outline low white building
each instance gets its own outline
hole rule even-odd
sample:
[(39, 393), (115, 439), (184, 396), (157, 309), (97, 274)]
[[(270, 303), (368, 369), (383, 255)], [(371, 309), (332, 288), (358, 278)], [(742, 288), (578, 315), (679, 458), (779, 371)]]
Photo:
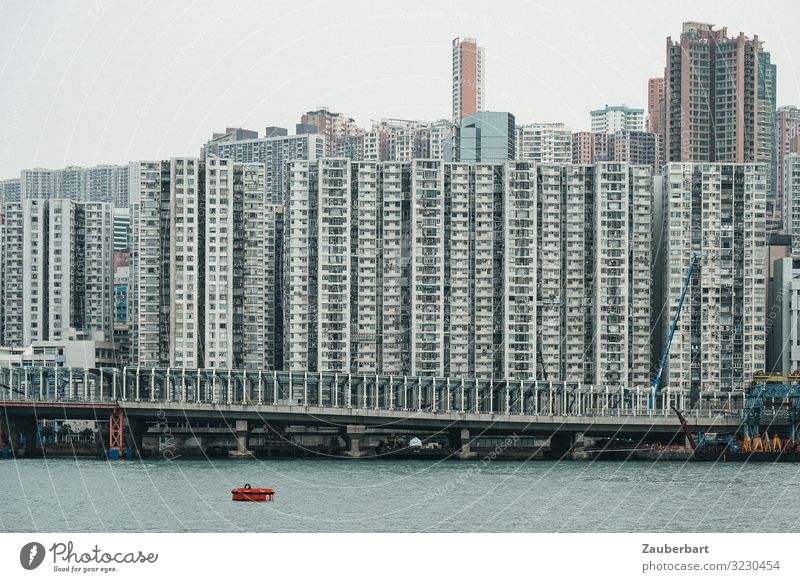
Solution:
[(82, 334), (73, 333), (65, 334), (65, 339), (46, 341), (36, 341), (25, 347), (0, 347), (0, 368), (11, 367), (56, 367), (83, 368), (113, 367), (117, 365), (116, 351), (113, 342), (107, 341), (102, 334), (97, 334), (94, 339)]

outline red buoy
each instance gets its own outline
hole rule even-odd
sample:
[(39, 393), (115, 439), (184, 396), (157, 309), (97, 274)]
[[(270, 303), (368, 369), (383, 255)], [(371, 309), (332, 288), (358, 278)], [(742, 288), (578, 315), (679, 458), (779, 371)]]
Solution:
[(270, 488), (252, 488), (248, 483), (242, 488), (238, 488), (232, 489), (232, 501), (253, 501), (257, 502), (268, 501), (272, 501), (275, 491)]

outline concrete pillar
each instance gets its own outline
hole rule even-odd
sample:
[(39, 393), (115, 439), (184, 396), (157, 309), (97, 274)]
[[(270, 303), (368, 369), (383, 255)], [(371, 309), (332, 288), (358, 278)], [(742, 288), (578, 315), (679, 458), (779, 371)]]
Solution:
[(35, 420), (24, 424), (24, 433), (26, 441), (25, 444), (25, 457), (34, 457), (39, 452), (36, 447), (38, 431), (38, 426)]
[(228, 452), (229, 457), (236, 458), (253, 458), (254, 456), (253, 452), (248, 448), (249, 423), (245, 420), (237, 420), (235, 423), (235, 427), (237, 443), (237, 450)]
[(131, 418), (126, 415), (123, 422), (124, 446), (124, 450), (120, 452), (124, 458), (131, 459), (135, 457), (142, 458), (144, 449), (144, 436), (148, 429), (147, 424), (144, 420)]
[(572, 451), (576, 451), (580, 450), (581, 452), (584, 448), (584, 432), (576, 432), (573, 436)]
[(473, 459), (477, 457), (477, 452), (471, 451), (471, 441), (469, 429), (459, 429), (451, 432), (451, 446), (458, 459)]
[(9, 455), (17, 456), (32, 457), (37, 453), (36, 444), (36, 439), (38, 432), (37, 424), (35, 418), (22, 418), (18, 417), (8, 419)]
[(547, 455), (548, 458), (559, 459), (568, 459), (572, 458), (572, 454), (571, 454), (574, 442), (574, 434), (566, 432), (556, 432), (551, 435), (550, 440), (550, 449)]
[(363, 456), (367, 453), (361, 450), (361, 442), (365, 433), (365, 427), (362, 425), (347, 425), (343, 436), (347, 447), (346, 456), (353, 458), (358, 458)]
[[(4, 417), (5, 436), (6, 440), (4, 444), (0, 445), (0, 457), (6, 456), (11, 457), (24, 456), (29, 457), (34, 454), (37, 431), (37, 426), (34, 418), (16, 417)], [(2, 452), (7, 449), (7, 453)]]

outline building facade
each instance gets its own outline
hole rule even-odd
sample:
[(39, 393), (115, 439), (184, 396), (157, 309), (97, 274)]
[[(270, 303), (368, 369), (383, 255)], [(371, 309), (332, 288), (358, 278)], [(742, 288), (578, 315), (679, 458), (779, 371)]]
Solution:
[(663, 290), (667, 321), (672, 321), (693, 254), (698, 258), (672, 345), (664, 381), (672, 390), (681, 390), (696, 397), (701, 390), (718, 392), (744, 389), (756, 371), (765, 369), (766, 286), (765, 259), (766, 204), (769, 166), (761, 164), (713, 164), (669, 163), (664, 168), (663, 237), (665, 248), (663, 270), (664, 277)]
[(641, 132), (645, 130), (645, 124), (644, 109), (630, 108), (624, 105), (616, 106), (611, 106), (607, 105), (602, 109), (594, 110), (590, 112), (591, 122), (591, 131), (594, 133), (602, 133), (611, 134), (622, 131), (627, 132)]
[(771, 63), (770, 56), (757, 36), (750, 39), (741, 34), (729, 38), (726, 27), (716, 31), (711, 24), (688, 22), (683, 25), (679, 41), (674, 43), (669, 37), (666, 44), (664, 149), (666, 162), (766, 163), (770, 169), (767, 205), (769, 230), (780, 228), (780, 213), (776, 206), (777, 168), (775, 109), (776, 67)]
[(11, 203), (19, 202), (21, 199), (21, 179), (8, 179), (0, 181), (0, 205), (6, 202)]
[(24, 337), (23, 322), (24, 307), (23, 302), (24, 293), (23, 280), (23, 232), (24, 216), (22, 203), (5, 201), (3, 209), (3, 222), (2, 255), (0, 262), (2, 266), (2, 345), (7, 346), (22, 346)]
[(467, 163), (486, 163), (501, 164), (507, 161), (516, 159), (515, 117), (510, 113), (482, 111), (465, 117), (461, 123), (459, 145), (459, 161)]
[[(300, 157), (294, 159), (317, 159), (324, 156), (331, 157), (337, 155), (337, 151), (343, 141), (349, 138), (358, 136), (362, 131), (356, 126), (354, 119), (347, 117), (340, 113), (332, 112), (326, 107), (322, 107), (314, 111), (309, 111), (301, 116), (301, 123), (297, 125), (296, 134), (317, 133), (324, 137), (323, 151), (315, 158)], [(241, 161), (262, 161), (260, 160), (237, 160)]]
[(800, 132), (800, 108), (793, 106), (785, 106), (777, 109), (776, 116), (776, 169), (777, 178), (776, 189), (776, 208), (781, 214), (781, 219), (785, 227), (786, 201), (784, 192), (785, 158), (792, 153), (798, 153), (799, 146), (798, 139)]
[(260, 163), (265, 165), (265, 201), (275, 204), (282, 204), (284, 174), (287, 163), (292, 160), (315, 160), (324, 156), (327, 146), (323, 131), (319, 134), (286, 135), (251, 139), (218, 141), (207, 145), (205, 149), (206, 155), (231, 160), (238, 163)]
[(275, 340), (266, 336), (274, 330), (274, 284), (266, 279), (276, 262), (274, 240), (267, 242), (276, 233), (274, 224), (267, 224), (267, 218), (276, 214), (264, 200), (265, 166), (258, 163), (240, 163), (210, 156), (206, 161), (196, 158), (174, 158), (168, 161), (136, 162), (131, 164), (132, 187), (129, 315), (132, 362), (144, 366), (239, 368), (261, 369), (274, 367), (271, 348)]
[(346, 373), (529, 379), (544, 377), (612, 386), (648, 384), (650, 365), (650, 283), (652, 175), (649, 167), (615, 163), (581, 166), (514, 161), (503, 164), (446, 163), (436, 159), (381, 163), (328, 159), (315, 162), (292, 162), (289, 175), (284, 242), (284, 353), (286, 369)]
[(452, 86), (453, 124), (460, 125), (464, 117), (484, 110), (485, 105), (484, 86), (485, 63), (483, 47), (478, 46), (475, 38), (455, 38), (452, 42)]
[(128, 204), (128, 166), (101, 165), (93, 167), (70, 167), (59, 169), (38, 168), (21, 170), (20, 189), (20, 199), (40, 199), (61, 198), (84, 202), (107, 202), (116, 207), (125, 208)]
[(659, 134), (660, 130), (661, 106), (662, 108), (664, 97), (664, 77), (648, 78), (648, 106), (647, 131), (653, 133)]
[(538, 123), (516, 127), (516, 159), (548, 164), (567, 164), (572, 163), (573, 155), (572, 131), (562, 123)]

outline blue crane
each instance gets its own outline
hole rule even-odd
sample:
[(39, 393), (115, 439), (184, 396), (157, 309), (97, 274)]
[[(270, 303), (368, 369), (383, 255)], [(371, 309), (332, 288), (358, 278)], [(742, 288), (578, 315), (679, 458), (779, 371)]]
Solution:
[(652, 400), (650, 403), (650, 408), (654, 407), (661, 385), (662, 374), (668, 358), (670, 348), (677, 326), (684, 301), (698, 257), (697, 253), (693, 253), (677, 307), (675, 315), (672, 322), (667, 340), (660, 362), (657, 374), (654, 381), (653, 386)]

